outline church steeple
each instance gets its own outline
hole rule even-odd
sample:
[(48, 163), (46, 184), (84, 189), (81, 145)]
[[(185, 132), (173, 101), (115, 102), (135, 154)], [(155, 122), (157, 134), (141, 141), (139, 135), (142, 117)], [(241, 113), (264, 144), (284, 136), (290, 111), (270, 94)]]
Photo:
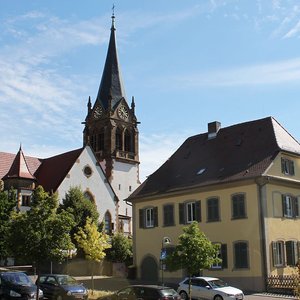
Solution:
[[(96, 100), (100, 103), (104, 109), (114, 109), (115, 107), (122, 98), (126, 99), (125, 92), (122, 79), (120, 66), (118, 60), (117, 49), (116, 45), (115, 24), (115, 17), (113, 12), (112, 21), (110, 37), (108, 49), (105, 64), (103, 73), (98, 93)], [(111, 96), (111, 103), (112, 107), (109, 107), (109, 102)]]
[(138, 135), (138, 131), (137, 127), (138, 123), (135, 113), (135, 102), (133, 97), (131, 105), (127, 102), (117, 52), (115, 29), (115, 17), (113, 11), (108, 49), (103, 72), (96, 100), (92, 107), (90, 98), (88, 102), (88, 112), (84, 123), (83, 142), (84, 146), (89, 144), (94, 151), (99, 161), (103, 161), (105, 171), (108, 178), (112, 177), (113, 169), (114, 160), (120, 162), (127, 164), (139, 164)]

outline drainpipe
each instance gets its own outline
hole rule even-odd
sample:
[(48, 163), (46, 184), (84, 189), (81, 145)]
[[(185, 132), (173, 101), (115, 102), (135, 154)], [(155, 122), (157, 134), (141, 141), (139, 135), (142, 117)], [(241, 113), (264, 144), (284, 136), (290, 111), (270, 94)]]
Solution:
[(263, 189), (265, 188), (267, 183), (269, 182), (269, 178), (267, 177), (261, 177), (256, 179), (257, 188), (258, 190), (259, 212), (260, 229), (261, 233), (261, 239), (260, 244), (261, 242), (262, 269), (262, 274), (264, 281), (264, 288), (266, 291), (267, 283), (267, 272), (268, 268), (267, 257), (267, 249), (266, 230), (266, 226), (265, 219), (267, 211), (266, 197), (265, 197)]

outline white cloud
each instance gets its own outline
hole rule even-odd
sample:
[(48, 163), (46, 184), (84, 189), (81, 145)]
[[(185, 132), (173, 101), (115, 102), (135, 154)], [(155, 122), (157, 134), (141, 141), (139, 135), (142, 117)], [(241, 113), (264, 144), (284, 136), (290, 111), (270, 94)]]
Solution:
[(225, 87), (240, 86), (284, 84), (289, 83), (298, 84), (300, 79), (300, 58), (297, 58), (289, 60), (264, 64), (228, 69), (219, 70), (203, 73), (196, 73), (180, 76), (165, 79), (169, 81), (178, 82), (178, 86), (183, 86), (186, 88), (204, 86), (216, 86)]
[(140, 177), (141, 181), (143, 181), (161, 166), (164, 162), (170, 158), (170, 157), (179, 147), (191, 133), (182, 131), (175, 133), (163, 133), (159, 134), (159, 133), (147, 135), (140, 135), (140, 159), (141, 163), (140, 170)]

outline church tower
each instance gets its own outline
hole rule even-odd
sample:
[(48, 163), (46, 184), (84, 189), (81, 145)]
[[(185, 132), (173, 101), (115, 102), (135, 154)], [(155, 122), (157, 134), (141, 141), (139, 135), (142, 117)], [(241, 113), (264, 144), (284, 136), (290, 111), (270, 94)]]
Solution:
[(140, 185), (139, 176), (139, 159), (137, 119), (135, 113), (135, 102), (133, 96), (129, 106), (126, 97), (117, 53), (115, 27), (115, 17), (113, 13), (112, 18), (112, 23), (108, 50), (98, 94), (93, 105), (89, 96), (87, 107), (87, 115), (84, 123), (85, 127), (83, 133), (83, 145), (90, 145), (105, 172), (108, 179), (119, 199), (119, 228), (125, 226), (131, 219), (131, 207), (124, 200)]

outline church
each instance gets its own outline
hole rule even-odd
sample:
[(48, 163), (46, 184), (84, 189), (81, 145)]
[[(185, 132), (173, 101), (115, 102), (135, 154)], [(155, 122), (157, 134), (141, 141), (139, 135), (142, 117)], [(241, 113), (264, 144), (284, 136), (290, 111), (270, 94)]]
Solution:
[(60, 202), (71, 187), (80, 187), (86, 197), (96, 204), (100, 217), (99, 222), (105, 222), (106, 233), (121, 232), (127, 235), (131, 235), (132, 209), (131, 204), (125, 201), (129, 196), (140, 184), (139, 175), (138, 122), (135, 113), (135, 102), (133, 96), (129, 106), (126, 97), (118, 58), (116, 41), (115, 17), (113, 13), (110, 37), (106, 59), (97, 97), (93, 102), (89, 96), (87, 106), (87, 114), (84, 121), (83, 140), (83, 147), (47, 158), (41, 158), (26, 156), (21, 146), (17, 153), (0, 152), (0, 178), (4, 183), (4, 188), (8, 189), (13, 186), (17, 192), (17, 208), (22, 211), (30, 209), (30, 201), (31, 195), (36, 186), (41, 185), (48, 192), (58, 192)]

